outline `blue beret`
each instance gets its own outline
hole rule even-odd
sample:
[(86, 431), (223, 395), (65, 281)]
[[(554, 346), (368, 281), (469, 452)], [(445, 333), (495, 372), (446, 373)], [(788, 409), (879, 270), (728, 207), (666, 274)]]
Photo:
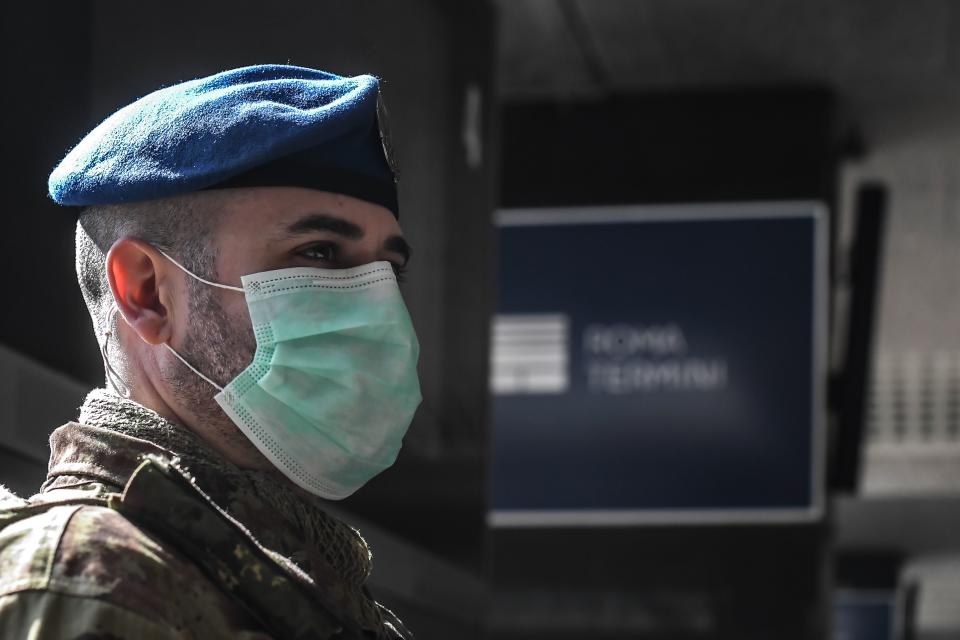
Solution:
[(158, 90), (117, 111), (84, 137), (51, 173), (48, 183), (49, 196), (60, 205), (84, 206), (122, 203), (166, 197), (204, 189), (252, 186), (299, 186), (346, 194), (382, 205), (398, 215), (395, 173), (381, 121), (378, 78), (368, 75), (344, 77), (313, 69), (284, 65), (260, 65), (231, 70)]

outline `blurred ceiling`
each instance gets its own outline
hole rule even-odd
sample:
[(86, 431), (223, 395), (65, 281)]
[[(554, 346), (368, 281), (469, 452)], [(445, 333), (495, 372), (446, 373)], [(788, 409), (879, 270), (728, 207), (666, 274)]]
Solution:
[(601, 97), (610, 93), (661, 89), (760, 86), (791, 84), (825, 84), (837, 88), (842, 101), (856, 110), (858, 105), (876, 104), (877, 100), (960, 98), (960, 52), (958, 48), (958, 3), (946, 0), (654, 0), (497, 0), (500, 17), (499, 71), (501, 95), (506, 99)]

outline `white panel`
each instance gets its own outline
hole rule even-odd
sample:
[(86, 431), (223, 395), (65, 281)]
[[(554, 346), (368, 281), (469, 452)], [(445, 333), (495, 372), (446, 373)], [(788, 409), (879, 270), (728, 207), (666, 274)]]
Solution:
[(921, 638), (926, 634), (938, 638), (960, 638), (960, 555), (952, 554), (928, 556), (912, 560), (904, 570), (904, 576), (907, 580), (914, 581), (919, 584), (919, 596), (916, 625)]
[(502, 314), (494, 317), (492, 331), (491, 376), (490, 385), (493, 394), (557, 394), (565, 392), (569, 387), (569, 319), (563, 314)]

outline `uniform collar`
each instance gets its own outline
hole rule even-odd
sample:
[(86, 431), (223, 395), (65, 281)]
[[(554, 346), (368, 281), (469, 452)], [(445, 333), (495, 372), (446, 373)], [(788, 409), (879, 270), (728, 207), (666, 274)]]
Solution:
[(49, 499), (54, 492), (70, 489), (81, 489), (98, 493), (119, 493), (145, 456), (152, 455), (175, 461), (179, 468), (190, 474), (196, 485), (219, 507), (247, 528), (262, 545), (290, 559), (315, 580), (322, 583), (330, 583), (331, 573), (357, 594), (357, 605), (362, 618), (379, 618), (374, 604), (363, 594), (364, 584), (370, 573), (372, 560), (369, 548), (358, 531), (323, 511), (320, 499), (294, 491), (278, 473), (239, 469), (208, 446), (190, 430), (167, 420), (155, 412), (133, 401), (99, 388), (91, 392), (81, 408), (80, 421), (68, 423), (55, 430), (50, 437), (51, 455), (47, 479), (41, 489), (41, 499)]

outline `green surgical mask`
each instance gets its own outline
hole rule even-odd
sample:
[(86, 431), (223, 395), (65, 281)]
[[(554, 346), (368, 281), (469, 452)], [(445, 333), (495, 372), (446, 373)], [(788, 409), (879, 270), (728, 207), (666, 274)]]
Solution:
[(394, 462), (421, 397), (416, 367), (420, 346), (389, 262), (376, 262), (350, 269), (290, 268), (242, 276), (242, 289), (202, 279), (163, 254), (187, 274), (208, 285), (244, 293), (256, 340), (256, 351), (251, 364), (222, 389), (166, 344), (167, 348), (189, 368), (220, 391), (213, 398), (263, 455), (293, 482), (315, 495), (336, 500), (350, 495)]

